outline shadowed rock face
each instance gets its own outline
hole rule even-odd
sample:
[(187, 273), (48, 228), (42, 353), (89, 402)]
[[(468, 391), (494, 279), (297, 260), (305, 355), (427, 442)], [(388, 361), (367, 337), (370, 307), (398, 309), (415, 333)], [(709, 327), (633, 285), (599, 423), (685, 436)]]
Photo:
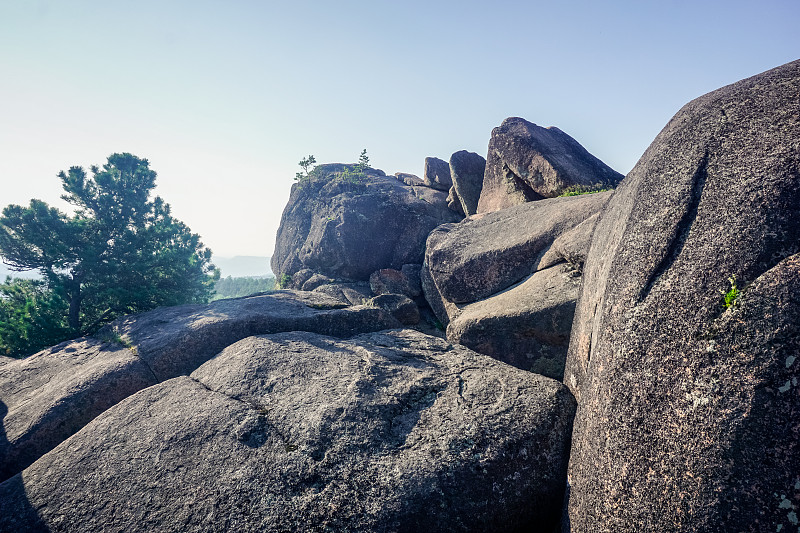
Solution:
[(510, 531), (551, 530), (559, 514), (574, 400), (559, 382), (518, 370), (442, 340), (409, 330), (363, 335), (346, 342), (303, 332), (247, 338), (230, 347), (187, 377), (178, 377), (141, 391), (106, 412), (23, 473), (0, 485), (0, 530), (35, 528), (40, 520), (52, 531), (69, 531), (79, 524), (82, 531), (325, 531)]
[(477, 208), (482, 188), (486, 164), (486, 160), (478, 154), (463, 150), (452, 154), (449, 164), (453, 186), (453, 190), (461, 204), (462, 210), (466, 216), (477, 214)]
[(435, 157), (428, 157), (425, 159), (424, 174), (424, 182), (425, 186), (447, 192), (453, 185), (450, 172), (450, 168), (447, 162)]
[[(570, 467), (570, 493), (566, 528), (575, 531), (794, 531), (800, 502), (800, 360), (800, 126), (800, 62), (794, 62), (707, 94), (687, 104), (669, 122), (617, 190), (600, 216), (584, 270), (584, 280), (574, 322), (565, 379), (579, 400)], [(726, 309), (720, 294), (730, 290), (733, 275), (741, 292), (737, 305)]]
[[(218, 301), (207, 305), (190, 305), (159, 309), (119, 319), (97, 334), (106, 341), (88, 338), (67, 342), (24, 359), (7, 361), (0, 365), (0, 401), (9, 410), (1, 424), (5, 438), (0, 439), (0, 481), (17, 473), (77, 431), (95, 417), (135, 392), (166, 379), (191, 372), (227, 346), (253, 334), (298, 330), (309, 331), (344, 337), (368, 331), (399, 327), (400, 323), (384, 310), (363, 306), (345, 308), (340, 301), (318, 293), (283, 291), (267, 295)], [(127, 347), (112, 339), (121, 340)]]
[(276, 275), (292, 274), (306, 268), (335, 279), (367, 280), (371, 273), (382, 268), (399, 268), (406, 263), (421, 263), (428, 233), (439, 224), (460, 220), (460, 216), (447, 207), (447, 193), (424, 187), (408, 186), (394, 178), (369, 170), (367, 176), (356, 182), (341, 178), (339, 165), (320, 165), (309, 179), (294, 185), (278, 231), (275, 251), (272, 257), (272, 267)]
[(478, 213), (490, 212), (527, 202), (558, 196), (571, 186), (593, 186), (599, 183), (605, 187), (613, 187), (624, 177), (592, 155), (570, 136), (555, 127), (543, 128), (521, 118), (507, 118), (499, 127), (493, 130), (489, 145), (484, 180), (477, 209)]

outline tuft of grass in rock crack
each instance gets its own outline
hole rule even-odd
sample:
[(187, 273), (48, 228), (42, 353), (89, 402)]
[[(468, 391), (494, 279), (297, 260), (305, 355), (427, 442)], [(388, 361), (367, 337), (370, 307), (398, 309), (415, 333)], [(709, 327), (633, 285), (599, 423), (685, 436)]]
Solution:
[(736, 276), (734, 275), (728, 278), (730, 284), (730, 288), (728, 291), (720, 290), (720, 292), (723, 297), (723, 304), (726, 310), (737, 305), (738, 305), (738, 299), (740, 295), (740, 291), (736, 283)]

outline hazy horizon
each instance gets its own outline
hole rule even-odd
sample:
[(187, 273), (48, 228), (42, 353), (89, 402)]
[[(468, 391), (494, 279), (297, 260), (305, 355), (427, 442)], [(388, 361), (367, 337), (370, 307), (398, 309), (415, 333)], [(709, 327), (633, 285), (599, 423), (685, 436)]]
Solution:
[(354, 162), (365, 147), (373, 166), (390, 174), (400, 171), (421, 175), (425, 156), (446, 158), (462, 148), (485, 156), (491, 130), (509, 116), (519, 116), (541, 125), (559, 127), (616, 170), (626, 174), (670, 118), (685, 103), (709, 91), (798, 58), (800, 3), (785, 1), (688, 3), (497, 2), (490, 6), (473, 2), (260, 2), (202, 3), (145, 1), (129, 4), (89, 1), (60, 2), (43, 0), (0, 4), (0, 63), (5, 79), (0, 86), (0, 176), (3, 180), (0, 207), (39, 198), (64, 210), (57, 172), (75, 165), (103, 164), (113, 152), (130, 152), (149, 161), (158, 175), (156, 193), (172, 205), (174, 215), (188, 225), (217, 256), (269, 256), (300, 158), (312, 153), (319, 162)]

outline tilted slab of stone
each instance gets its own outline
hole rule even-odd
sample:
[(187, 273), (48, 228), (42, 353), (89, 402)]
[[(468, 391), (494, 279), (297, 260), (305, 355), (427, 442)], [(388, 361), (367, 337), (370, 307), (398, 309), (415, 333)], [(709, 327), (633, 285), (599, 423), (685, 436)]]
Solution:
[(447, 192), (453, 186), (449, 164), (441, 159), (434, 157), (425, 157), (424, 172), (423, 178), (425, 186)]
[[(796, 531), (800, 496), (800, 252), (800, 64), (799, 60), (710, 93), (687, 104), (669, 122), (616, 191), (599, 219), (584, 269), (584, 279), (574, 321), (565, 379), (579, 399), (570, 464), (571, 485), (567, 526), (576, 531)], [(726, 310), (722, 292), (737, 303)], [(734, 299), (730, 280), (733, 276), (740, 294)]]
[(542, 256), (537, 266), (537, 271), (560, 263), (567, 262), (578, 272), (582, 271), (590, 246), (595, 227), (599, 218), (599, 213), (595, 213), (575, 227), (557, 237), (551, 246)]
[(216, 301), (206, 305), (192, 305), (164, 308), (119, 319), (100, 332), (97, 336), (118, 341), (111, 343), (89, 338), (62, 344), (24, 359), (10, 361), (0, 367), (0, 473), (3, 480), (18, 472), (81, 428), (100, 413), (137, 391), (163, 380), (182, 374), (188, 374), (230, 344), (254, 334), (302, 330), (344, 337), (364, 332), (400, 327), (400, 323), (384, 309), (363, 306), (347, 307), (340, 301), (318, 293), (283, 291), (261, 296)]
[(147, 366), (133, 353), (120, 345), (87, 338), (62, 344), (39, 352), (24, 359), (11, 360), (0, 367), (0, 482), (19, 472), (74, 433), (99, 414), (128, 396), (158, 381)]
[(571, 137), (556, 127), (544, 128), (520, 118), (512, 117), (503, 121), (501, 125), (493, 130), (489, 145), (484, 178), (477, 212), (482, 213), (494, 211), (527, 202), (558, 196), (573, 186), (591, 187), (599, 184), (604, 187), (614, 187), (623, 177), (590, 153)]
[(461, 204), (463, 213), (468, 216), (477, 213), (477, 208), (483, 184), (486, 162), (483, 157), (475, 153), (463, 150), (452, 154), (449, 163), (453, 187), (457, 197)]
[[(609, 192), (543, 200), (468, 219), (458, 224), (446, 224), (435, 229), (428, 238), (425, 257), (425, 267), (440, 297), (455, 304), (474, 302), (487, 297), (515, 284), (536, 270), (539, 254), (544, 252), (558, 236), (573, 228), (599, 211), (611, 195)], [(426, 287), (426, 298), (432, 288)]]
[(575, 404), (567, 389), (556, 381), (522, 371), (436, 338), (407, 330), (363, 335), (345, 342), (304, 332), (246, 338), (230, 347), (189, 376), (176, 378), (142, 391), (109, 410), (21, 474), (0, 485), (0, 530), (22, 530), (42, 524), (52, 531), (109, 531), (505, 531), (552, 530), (560, 511), (567, 450)]
[(226, 347), (241, 339), (252, 335), (288, 331), (308, 331), (340, 337), (350, 336), (363, 332), (399, 327), (399, 323), (388, 313), (381, 309), (362, 305), (349, 307), (340, 300), (318, 292), (294, 291), (278, 291), (267, 295), (235, 299), (219, 300), (210, 304), (162, 308), (117, 320), (109, 327), (128, 341), (160, 380), (191, 372)]
[(369, 169), (362, 178), (349, 178), (341, 174), (342, 165), (319, 165), (311, 177), (293, 185), (291, 195), (283, 213), (272, 260), (272, 268), (278, 277), (284, 274), (291, 275), (305, 268), (335, 279), (367, 280), (371, 273), (382, 268), (399, 268), (406, 263), (422, 263), (427, 234), (440, 223), (459, 221), (461, 217), (447, 207), (447, 193), (425, 187), (407, 186), (393, 177), (386, 177)]
[(563, 378), (564, 367), (580, 280), (568, 265), (562, 264), (536, 272), (523, 282), (488, 298), (462, 307), (458, 316), (451, 321), (447, 328), (447, 337), (450, 342), (462, 344), (478, 352), (523, 369), (559, 380)]

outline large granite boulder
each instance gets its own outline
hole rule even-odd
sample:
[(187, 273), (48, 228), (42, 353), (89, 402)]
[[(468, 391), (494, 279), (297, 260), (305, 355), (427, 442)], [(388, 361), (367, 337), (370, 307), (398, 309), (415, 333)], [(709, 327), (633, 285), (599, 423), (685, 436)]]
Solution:
[(550, 199), (518, 206), (466, 220), (458, 224), (448, 224), (437, 227), (428, 237), (424, 265), (434, 286), (427, 285), (426, 298), (434, 299), (433, 291), (438, 292), (441, 298), (457, 304), (469, 303), (488, 297), (521, 281), (536, 270), (539, 255), (545, 252), (560, 235), (570, 230), (599, 211), (612, 194), (608, 192)]
[(453, 189), (461, 204), (463, 212), (468, 216), (477, 213), (477, 208), (482, 189), (486, 164), (486, 159), (475, 153), (464, 150), (452, 154), (449, 163)]
[(485, 299), (460, 307), (459, 312), (449, 323), (446, 330), (447, 339), (452, 342), (462, 344), (478, 352), (523, 369), (559, 380), (563, 379), (564, 367), (580, 280), (569, 264), (563, 263), (535, 272), (520, 284)]
[(664, 128), (617, 190), (601, 215), (585, 265), (582, 290), (575, 317), (565, 379), (579, 400), (570, 466), (570, 492), (565, 528), (575, 531), (751, 531), (796, 531), (800, 506), (800, 270), (800, 60), (702, 96), (683, 107)]
[(393, 177), (387, 177), (376, 171), (368, 170), (363, 178), (355, 180), (342, 174), (341, 165), (319, 165), (309, 178), (293, 185), (291, 195), (283, 214), (271, 263), (275, 275), (292, 274), (306, 268), (334, 279), (366, 280), (372, 272), (381, 268), (398, 268), (407, 263), (421, 263), (428, 233), (439, 224), (456, 221), (461, 218), (447, 207), (446, 199), (447, 193), (424, 187), (407, 186)]
[(253, 334), (301, 330), (343, 337), (369, 331), (400, 327), (400, 323), (384, 309), (367, 306), (348, 307), (340, 301), (319, 293), (282, 291), (267, 295), (217, 301), (212, 303), (163, 308), (119, 319), (99, 332), (96, 338), (86, 338), (62, 344), (24, 359), (8, 361), (0, 367), (0, 402), (7, 412), (0, 428), (0, 479), (5, 479), (26, 467), (74, 433), (99, 414), (135, 392), (166, 379), (191, 372), (227, 346)]
[(493, 129), (489, 145), (484, 178), (477, 213), (490, 212), (531, 201), (555, 197), (574, 186), (612, 188), (624, 177), (592, 155), (570, 136), (555, 127), (543, 128), (521, 118), (507, 118), (499, 127)]
[(552, 531), (560, 512), (574, 401), (565, 386), (553, 380), (521, 371), (442, 340), (409, 330), (364, 335), (345, 341), (307, 333), (291, 333), (247, 338), (228, 348), (187, 377), (177, 377), (137, 393), (106, 412), (20, 474), (0, 484), (0, 530), (101, 531), (478, 531)]
[(159, 381), (137, 354), (117, 343), (85, 338), (41, 351), (25, 359), (13, 359), (0, 367), (0, 404), (5, 412), (0, 415), (0, 482), (19, 472), (81, 428), (99, 414), (134, 393)]
[(435, 157), (427, 157), (425, 160), (423, 180), (425, 186), (447, 192), (453, 184), (451, 179), (450, 168), (447, 162)]

